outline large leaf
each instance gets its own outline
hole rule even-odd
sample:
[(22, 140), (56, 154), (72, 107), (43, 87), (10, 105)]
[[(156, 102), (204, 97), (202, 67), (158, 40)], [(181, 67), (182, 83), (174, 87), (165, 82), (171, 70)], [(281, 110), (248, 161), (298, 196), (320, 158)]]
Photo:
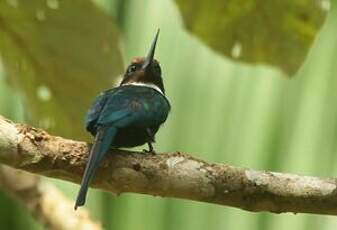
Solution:
[(0, 2), (0, 50), (6, 71), (10, 78), (21, 91), (32, 112), (32, 119), (44, 128), (48, 128), (53, 133), (69, 137), (75, 137), (84, 136), (83, 127), (83, 118), (86, 111), (98, 91), (111, 87), (115, 78), (122, 70), (122, 63), (117, 30), (113, 20), (90, 1), (74, 0), (70, 1), (46, 0), (23, 1), (9, 0)]
[(198, 0), (176, 0), (187, 29), (198, 37), (214, 50), (234, 59), (250, 63), (266, 64), (278, 67), (289, 75), (293, 75), (302, 64), (315, 37), (325, 18), (330, 5), (329, 0), (276, 0), (272, 1), (268, 0), (214, 0), (210, 1)]

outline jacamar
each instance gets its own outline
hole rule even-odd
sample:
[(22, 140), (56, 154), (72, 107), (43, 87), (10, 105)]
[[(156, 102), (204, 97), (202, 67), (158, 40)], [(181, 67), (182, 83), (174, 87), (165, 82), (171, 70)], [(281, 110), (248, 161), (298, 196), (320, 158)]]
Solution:
[(89, 157), (82, 180), (80, 188), (75, 205), (75, 210), (80, 206), (84, 205), (89, 184), (93, 178), (96, 171), (104, 157), (109, 151), (111, 147), (117, 148), (122, 147), (134, 147), (147, 143), (149, 147), (148, 151), (154, 153), (152, 145), (156, 133), (161, 125), (166, 121), (170, 108), (170, 104), (165, 95), (165, 91), (159, 63), (154, 59), (155, 49), (159, 33), (159, 29), (146, 58), (134, 58), (132, 62), (128, 67), (119, 86), (105, 91), (98, 96), (86, 115), (86, 130), (96, 137), (90, 152)]

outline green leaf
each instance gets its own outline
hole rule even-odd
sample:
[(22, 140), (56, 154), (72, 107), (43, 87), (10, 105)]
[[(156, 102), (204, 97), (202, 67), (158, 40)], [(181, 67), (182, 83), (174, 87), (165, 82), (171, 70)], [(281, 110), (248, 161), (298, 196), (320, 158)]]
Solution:
[(327, 12), (330, 6), (329, 0), (277, 0), (273, 1), (267, 0), (215, 0), (211, 1), (197, 0), (175, 0), (180, 10), (186, 28), (214, 50), (228, 57), (241, 61), (254, 64), (265, 64), (277, 67), (289, 75), (294, 75), (303, 62), (316, 35), (325, 20)]
[(83, 119), (87, 109), (98, 92), (111, 87), (116, 79), (117, 75), (122, 72), (122, 61), (117, 30), (113, 20), (94, 4), (90, 1), (72, 0), (74, 1), (42, 0), (26, 1), (9, 0), (0, 2), (0, 51), (7, 74), (10, 78), (21, 91), (26, 103), (31, 110), (33, 122), (44, 128), (48, 128), (52, 133), (72, 138), (84, 137)]

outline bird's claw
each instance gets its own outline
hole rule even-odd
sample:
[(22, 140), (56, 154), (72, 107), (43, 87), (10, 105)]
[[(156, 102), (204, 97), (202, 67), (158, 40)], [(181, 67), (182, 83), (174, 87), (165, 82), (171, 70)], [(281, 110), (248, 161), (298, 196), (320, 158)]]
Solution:
[(151, 150), (152, 149), (146, 150), (148, 149), (143, 149), (143, 153), (151, 155), (156, 155), (156, 153), (153, 149)]

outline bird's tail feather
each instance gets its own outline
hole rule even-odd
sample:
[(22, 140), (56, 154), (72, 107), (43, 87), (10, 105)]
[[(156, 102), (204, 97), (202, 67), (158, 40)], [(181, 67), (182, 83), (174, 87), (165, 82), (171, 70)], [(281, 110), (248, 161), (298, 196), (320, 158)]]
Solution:
[(89, 184), (91, 181), (96, 171), (104, 156), (108, 151), (112, 143), (117, 131), (116, 127), (106, 127), (98, 130), (95, 140), (94, 144), (92, 147), (86, 167), (82, 180), (81, 185), (76, 201), (74, 209), (76, 210), (78, 206), (82, 206), (85, 204), (86, 196), (88, 189)]

